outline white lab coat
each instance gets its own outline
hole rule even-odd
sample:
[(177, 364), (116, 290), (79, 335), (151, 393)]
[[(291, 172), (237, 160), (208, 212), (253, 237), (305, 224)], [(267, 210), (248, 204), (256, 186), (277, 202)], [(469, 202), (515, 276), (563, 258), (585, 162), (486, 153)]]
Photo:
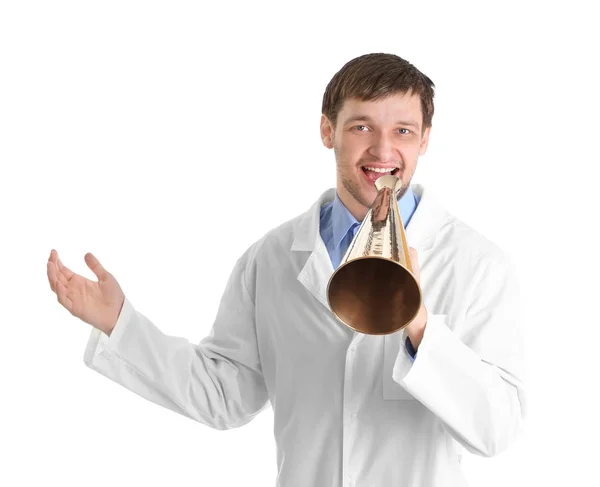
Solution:
[(242, 426), (271, 403), (273, 407), (278, 469), (276, 486), (447, 487), (467, 485), (459, 464), (463, 449), (488, 457), (506, 449), (519, 433), (525, 413), (523, 332), (514, 270), (497, 247), (443, 209), (429, 190), (413, 185), (421, 200), (406, 229), (407, 242), (418, 250), (424, 302), (428, 311), (428, 323), (414, 363), (404, 348), (404, 330), (387, 336), (361, 335), (350, 330), (337, 321), (327, 305), (326, 284), (334, 270), (319, 232), (320, 206), (333, 199), (336, 190), (327, 190), (308, 212), (274, 229), (247, 250), (234, 267), (210, 335), (196, 345), (183, 338), (165, 335), (126, 299), (111, 337), (92, 329), (83, 360), (91, 368), (149, 400), (213, 428), (222, 429)]

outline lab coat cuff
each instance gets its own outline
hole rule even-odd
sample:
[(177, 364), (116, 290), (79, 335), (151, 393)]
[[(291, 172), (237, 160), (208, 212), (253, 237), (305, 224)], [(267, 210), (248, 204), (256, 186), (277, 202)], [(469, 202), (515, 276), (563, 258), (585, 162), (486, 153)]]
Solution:
[(432, 381), (437, 382), (448, 377), (449, 373), (456, 373), (461, 370), (460, 375), (471, 376), (477, 373), (477, 365), (481, 363), (479, 356), (465, 344), (459, 338), (446, 324), (446, 315), (433, 315), (428, 320), (422, 341), (418, 349), (418, 358), (411, 364), (409, 360), (397, 358), (393, 370), (393, 380), (399, 383), (416, 397), (425, 397), (432, 394), (431, 387)]
[[(401, 348), (401, 352), (398, 355), (394, 364), (392, 376), (395, 382), (405, 386), (412, 380), (411, 376), (418, 375), (418, 369), (426, 359), (432, 348), (435, 347), (435, 343), (441, 339), (443, 340), (444, 328), (450, 333), (452, 333), (445, 324), (446, 315), (441, 315), (429, 314), (428, 319), (420, 345), (413, 358), (406, 346)], [(403, 340), (406, 344), (407, 338), (406, 331), (403, 329)], [(417, 353), (419, 358), (417, 360)]]
[(125, 297), (123, 305), (114, 328), (109, 336), (95, 327), (92, 327), (84, 355), (84, 362), (89, 366), (98, 355), (115, 353), (119, 343), (125, 331), (130, 325), (132, 319), (135, 315), (135, 310), (129, 300)]

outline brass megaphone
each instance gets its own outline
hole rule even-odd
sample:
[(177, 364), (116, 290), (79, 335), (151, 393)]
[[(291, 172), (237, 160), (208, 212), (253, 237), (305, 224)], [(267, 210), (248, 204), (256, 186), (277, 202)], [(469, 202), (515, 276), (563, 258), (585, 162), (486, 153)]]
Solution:
[(328, 303), (333, 313), (343, 324), (360, 333), (379, 335), (390, 334), (407, 326), (417, 315), (422, 303), (422, 295), (420, 287), (413, 273), (410, 256), (396, 196), (402, 187), (402, 180), (389, 174), (376, 180), (375, 184), (378, 194), (358, 230), (339, 266), (330, 278), (327, 289)]

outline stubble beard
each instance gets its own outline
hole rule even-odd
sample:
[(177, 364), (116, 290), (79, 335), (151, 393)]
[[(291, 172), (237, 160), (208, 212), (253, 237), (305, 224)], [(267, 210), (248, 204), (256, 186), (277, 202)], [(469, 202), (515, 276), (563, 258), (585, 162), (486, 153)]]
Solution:
[(359, 185), (354, 181), (344, 176), (344, 172), (338, 169), (338, 173), (344, 188), (350, 195), (364, 207), (368, 208), (372, 205), (372, 201), (370, 202), (365, 199), (361, 193)]

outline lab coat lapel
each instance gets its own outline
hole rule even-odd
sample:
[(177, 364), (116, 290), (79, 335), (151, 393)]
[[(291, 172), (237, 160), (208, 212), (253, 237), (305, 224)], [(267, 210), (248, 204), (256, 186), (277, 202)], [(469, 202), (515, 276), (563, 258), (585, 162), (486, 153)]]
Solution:
[(298, 276), (298, 280), (312, 293), (314, 297), (322, 303), (327, 309), (331, 310), (327, 298), (327, 285), (334, 271), (331, 261), (326, 248), (320, 236), (319, 237), (316, 244), (317, 246), (309, 257), (306, 264)]
[(415, 248), (419, 256), (423, 253), (432, 249), (435, 242), (435, 238), (447, 215), (439, 203), (436, 196), (431, 189), (425, 189), (421, 184), (412, 184), (413, 192), (421, 198), (405, 230), (406, 239), (409, 247)]
[(294, 239), (291, 250), (295, 252), (311, 252), (297, 278), (315, 298), (330, 310), (326, 294), (328, 282), (334, 270), (325, 245), (320, 235), (320, 210), (323, 205), (333, 200), (335, 196), (335, 188), (325, 191), (308, 212), (301, 217), (294, 231)]

